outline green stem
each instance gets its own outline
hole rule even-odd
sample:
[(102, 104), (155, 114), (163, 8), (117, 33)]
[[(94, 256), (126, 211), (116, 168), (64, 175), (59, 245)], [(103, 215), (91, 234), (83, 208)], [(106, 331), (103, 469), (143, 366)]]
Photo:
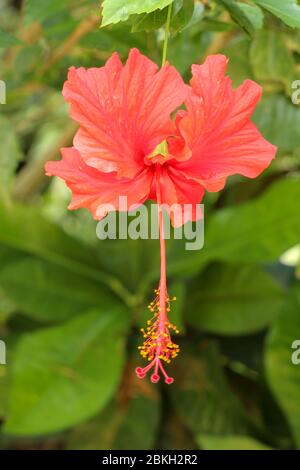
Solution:
[(162, 60), (162, 66), (165, 64), (167, 56), (168, 41), (169, 37), (169, 32), (171, 19), (172, 7), (172, 3), (170, 3), (170, 5), (168, 7), (167, 17), (165, 29), (165, 35), (163, 47)]

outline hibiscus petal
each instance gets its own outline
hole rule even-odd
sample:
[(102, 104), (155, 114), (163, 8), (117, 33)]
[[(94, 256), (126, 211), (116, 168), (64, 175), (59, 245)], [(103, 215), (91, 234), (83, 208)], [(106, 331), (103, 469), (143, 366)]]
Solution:
[(210, 191), (220, 191), (225, 185), (227, 177), (234, 174), (239, 174), (251, 178), (255, 178), (268, 167), (276, 152), (276, 148), (264, 139), (254, 125), (250, 122), (242, 128), (225, 139), (220, 141), (216, 140), (211, 146), (202, 151), (201, 162), (193, 164), (192, 160), (189, 169), (191, 175), (198, 175), (197, 180), (201, 182), (206, 189)]
[[(199, 183), (186, 178), (184, 174), (177, 171), (170, 165), (165, 165), (161, 167), (160, 176), (161, 195), (162, 203), (169, 214), (174, 227), (178, 227), (187, 222), (188, 221), (194, 221), (198, 219), (202, 216), (197, 206), (201, 201), (204, 195), (205, 190)], [(152, 193), (151, 197), (155, 200), (157, 200), (156, 194)]]
[(63, 91), (64, 98), (71, 104), (70, 111), (71, 115), (81, 126), (74, 139), (74, 145), (79, 151), (82, 157), (88, 164), (105, 172), (117, 171), (119, 177), (131, 177), (138, 173), (143, 166), (143, 159), (148, 154), (173, 131), (173, 124), (169, 116), (186, 98), (188, 88), (174, 67), (167, 64), (159, 70), (156, 64), (143, 55), (136, 49), (132, 49), (125, 65), (123, 67), (117, 53), (113, 54), (104, 67), (87, 69), (71, 67)]
[(121, 179), (116, 177), (115, 173), (104, 173), (86, 164), (77, 150), (74, 148), (62, 148), (62, 160), (53, 162), (48, 162), (45, 167), (47, 176), (57, 176), (63, 179), (72, 192), (72, 200), (68, 208), (72, 210), (83, 207), (86, 208), (93, 214), (94, 218), (99, 220), (110, 210), (103, 207), (109, 204), (116, 210), (120, 210), (120, 197), (125, 197), (128, 207), (142, 204), (149, 196), (153, 178), (153, 171), (150, 166), (140, 172), (134, 179), (123, 178)]
[(203, 65), (196, 65), (192, 66), (193, 76), (191, 82), (192, 88), (186, 101), (187, 113), (178, 118), (177, 124), (181, 137), (192, 152), (192, 157), (183, 160), (180, 154), (174, 167), (184, 172), (187, 177), (197, 181), (210, 191), (218, 191), (224, 187), (228, 175), (239, 174), (252, 178), (259, 175), (270, 163), (275, 156), (276, 148), (264, 139), (251, 121), (250, 118), (261, 96), (261, 86), (250, 80), (246, 80), (237, 90), (233, 90), (230, 79), (225, 74), (227, 63), (226, 57), (221, 55), (209, 57)]

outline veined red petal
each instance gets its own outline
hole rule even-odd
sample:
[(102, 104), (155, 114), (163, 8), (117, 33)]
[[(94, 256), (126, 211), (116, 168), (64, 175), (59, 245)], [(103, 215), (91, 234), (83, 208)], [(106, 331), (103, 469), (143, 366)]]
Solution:
[(183, 102), (187, 95), (188, 88), (174, 67), (167, 63), (159, 71), (156, 64), (143, 55), (136, 49), (132, 49), (124, 67), (116, 53), (108, 60), (104, 67), (87, 69), (71, 67), (63, 91), (63, 96), (71, 105), (70, 110), (71, 116), (81, 125), (74, 139), (74, 145), (79, 151), (86, 163), (104, 172), (116, 171), (119, 177), (131, 177), (140, 172), (144, 165), (144, 157), (152, 152), (157, 145), (171, 134), (174, 126), (169, 115)]
[[(190, 179), (187, 179), (185, 175), (172, 167), (172, 165), (162, 165), (160, 173), (161, 195), (162, 203), (168, 212), (174, 227), (178, 227), (189, 221), (194, 221), (198, 219), (202, 216), (197, 210), (197, 206), (201, 201), (204, 195), (205, 189), (197, 182)], [(153, 200), (157, 200), (155, 193), (152, 192), (150, 196)]]
[(234, 91), (230, 80), (225, 74), (227, 63), (226, 57), (221, 55), (209, 56), (203, 65), (192, 65), (193, 77), (191, 81), (192, 88), (186, 101), (187, 113), (178, 117), (177, 127), (184, 142), (190, 149), (193, 156), (183, 159), (180, 153), (173, 167), (184, 172), (187, 177), (199, 182), (209, 191), (218, 191), (224, 187), (228, 175), (239, 174), (252, 178), (259, 175), (270, 163), (275, 156), (276, 148), (262, 137), (260, 133), (250, 120), (252, 114), (261, 96), (261, 87), (251, 80), (247, 80)]
[(105, 213), (110, 211), (110, 209), (104, 211), (104, 205), (110, 204), (114, 210), (119, 210), (119, 197), (123, 196), (127, 197), (127, 203), (128, 207), (141, 204), (148, 198), (153, 178), (153, 170), (150, 166), (144, 169), (133, 179), (123, 178), (117, 178), (115, 173), (104, 173), (86, 164), (78, 151), (74, 148), (62, 148), (62, 160), (53, 162), (48, 162), (45, 167), (47, 176), (57, 176), (63, 179), (72, 192), (72, 200), (68, 209), (86, 208), (93, 214), (94, 218), (99, 220), (104, 217)]

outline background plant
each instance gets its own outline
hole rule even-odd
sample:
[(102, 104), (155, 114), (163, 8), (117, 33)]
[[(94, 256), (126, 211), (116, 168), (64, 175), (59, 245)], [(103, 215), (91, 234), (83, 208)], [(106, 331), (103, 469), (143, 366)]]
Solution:
[(146, 449), (300, 448), (300, 366), (291, 364), (292, 342), (300, 337), (300, 290), (299, 286), (300, 192), (300, 111), (291, 101), (292, 82), (300, 78), (300, 6), (296, 0), (218, 0), (212, 1), (174, 0), (168, 57), (188, 81), (191, 63), (202, 62), (207, 54), (223, 52), (230, 58), (229, 73), (235, 85), (249, 77), (263, 84), (264, 96), (254, 119), (267, 139), (279, 147), (278, 157), (267, 172), (253, 182), (234, 176), (223, 193), (205, 195), (206, 229), (204, 250), (188, 253), (179, 241), (168, 242), (168, 274), (172, 282), (169, 292), (179, 298), (172, 317), (183, 333), (179, 340), (183, 350), (174, 367), (175, 382), (171, 388), (160, 387), (136, 380), (133, 371), (137, 361), (138, 327), (146, 321), (147, 294), (155, 287), (158, 276), (157, 241), (98, 241), (95, 235), (95, 223), (86, 211), (66, 212), (69, 192), (59, 180), (49, 181), (44, 175), (44, 162), (59, 157), (59, 147), (70, 145), (75, 130), (60, 93), (68, 66), (100, 66), (117, 49), (124, 59), (133, 45), (160, 63), (166, 8), (171, 0), (124, 1), (105, 0), (102, 5), (93, 0), (34, 0), (16, 1), (0, 0), (0, 79), (6, 81), (8, 103), (0, 107), (0, 335), (7, 345), (7, 365), (0, 365), (0, 413), (2, 425), (2, 446), (12, 448), (57, 448)]

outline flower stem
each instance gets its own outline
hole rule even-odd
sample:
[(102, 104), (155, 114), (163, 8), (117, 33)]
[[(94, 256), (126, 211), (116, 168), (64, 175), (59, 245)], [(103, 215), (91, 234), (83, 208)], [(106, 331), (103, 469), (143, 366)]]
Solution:
[(161, 189), (160, 175), (161, 169), (161, 165), (157, 164), (156, 173), (156, 193), (158, 209), (159, 234), (160, 236), (160, 255), (161, 259), (160, 274), (160, 324), (164, 323), (166, 319), (166, 312), (165, 293), (167, 288), (166, 279), (166, 252), (163, 215), (161, 204), (162, 204)]
[(168, 7), (167, 17), (165, 29), (165, 35), (163, 47), (162, 60), (162, 66), (165, 64), (167, 56), (168, 43), (170, 26), (171, 20), (172, 7), (172, 3), (170, 3)]
[(166, 250), (161, 188), (161, 165), (156, 163), (156, 196), (158, 211), (159, 232), (160, 240), (160, 255), (161, 260), (160, 267), (160, 279), (158, 288), (155, 291), (155, 299), (147, 306), (152, 314), (152, 318), (147, 321), (147, 329), (141, 328), (141, 331), (145, 340), (142, 346), (139, 346), (141, 356), (151, 362), (145, 367), (136, 367), (136, 373), (138, 378), (143, 379), (150, 370), (154, 370), (151, 376), (151, 382), (156, 383), (160, 380), (160, 376), (162, 373), (165, 383), (169, 384), (173, 383), (174, 379), (168, 375), (163, 366), (163, 362), (169, 363), (179, 354), (179, 346), (172, 341), (170, 333), (170, 329), (179, 334), (177, 327), (171, 323), (168, 318), (168, 312), (170, 312), (170, 302), (177, 299), (175, 297), (170, 298), (167, 290), (166, 269)]

